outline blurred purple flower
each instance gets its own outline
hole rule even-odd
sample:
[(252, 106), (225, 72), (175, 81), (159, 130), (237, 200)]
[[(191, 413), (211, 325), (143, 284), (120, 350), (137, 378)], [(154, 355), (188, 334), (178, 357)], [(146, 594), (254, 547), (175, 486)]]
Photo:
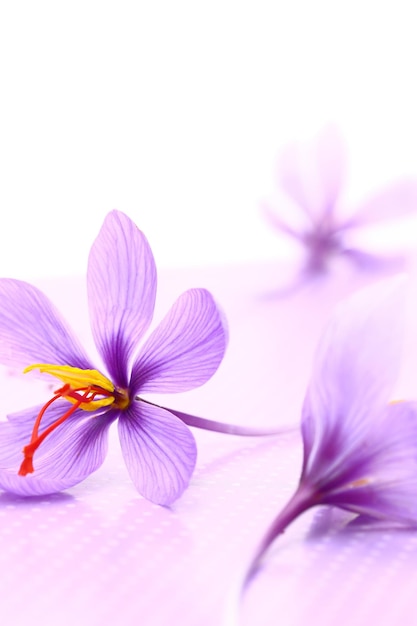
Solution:
[(340, 305), (327, 327), (317, 349), (313, 373), (305, 399), (302, 416), (302, 433), (304, 456), (300, 480), (295, 494), (273, 522), (261, 543), (244, 578), (243, 588), (257, 568), (266, 550), (294, 519), (307, 509), (319, 505), (333, 505), (370, 518), (413, 526), (417, 526), (417, 403), (401, 402), (388, 404), (399, 372), (401, 358), (404, 286), (401, 279), (395, 279), (375, 285), (355, 295)]
[(305, 265), (300, 278), (302, 282), (309, 277), (326, 271), (332, 258), (336, 256), (345, 257), (362, 269), (381, 269), (389, 265), (396, 265), (402, 259), (375, 255), (348, 245), (347, 235), (360, 227), (400, 217), (417, 211), (417, 180), (403, 180), (390, 185), (350, 212), (352, 217), (342, 217), (341, 212), (342, 190), (346, 168), (345, 148), (342, 140), (335, 128), (329, 127), (319, 135), (311, 148), (311, 152), (296, 145), (289, 146), (283, 153), (278, 174), (280, 186), (292, 203), (293, 215), (284, 218), (268, 204), (263, 207), (265, 215), (272, 227), (294, 239), (303, 247), (307, 255)]
[(163, 320), (137, 352), (138, 344), (152, 322), (156, 293), (156, 269), (154, 259), (146, 238), (125, 214), (114, 211), (108, 215), (90, 252), (87, 277), (88, 298), (92, 332), (97, 349), (105, 364), (109, 377), (96, 370), (68, 327), (47, 297), (28, 283), (11, 279), (0, 279), (0, 364), (39, 371), (57, 377), (63, 384), (44, 406), (33, 407), (8, 416), (8, 421), (0, 423), (0, 488), (24, 496), (47, 494), (68, 488), (82, 481), (102, 464), (106, 455), (108, 427), (117, 419), (122, 452), (131, 478), (140, 493), (154, 503), (169, 504), (179, 497), (188, 484), (196, 462), (196, 446), (194, 438), (186, 424), (217, 431), (245, 435), (270, 434), (207, 420), (155, 405), (143, 399), (142, 395), (151, 392), (166, 393), (187, 391), (203, 384), (213, 376), (223, 358), (227, 337), (222, 317), (210, 293), (203, 289), (190, 289), (181, 295)]

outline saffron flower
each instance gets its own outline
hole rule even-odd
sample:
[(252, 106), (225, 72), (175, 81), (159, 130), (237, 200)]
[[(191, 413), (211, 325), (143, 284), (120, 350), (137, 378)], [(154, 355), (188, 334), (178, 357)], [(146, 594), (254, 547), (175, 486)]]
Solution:
[(241, 593), (257, 569), (268, 548), (296, 517), (308, 509), (320, 505), (332, 505), (374, 520), (409, 526), (417, 526), (417, 402), (397, 402), (389, 403), (401, 364), (404, 284), (400, 277), (374, 285), (341, 303), (330, 321), (319, 344), (315, 358), (314, 369), (303, 406), (301, 426), (304, 454), (299, 484), (294, 495), (272, 523), (261, 542), (239, 586)]
[(306, 251), (306, 261), (299, 278), (301, 284), (310, 277), (321, 274), (328, 269), (331, 259), (338, 256), (345, 258), (361, 269), (382, 269), (387, 266), (397, 265), (400, 258), (386, 257), (370, 253), (350, 245), (348, 239), (358, 228), (397, 218), (417, 211), (417, 184), (416, 180), (406, 179), (392, 184), (374, 195), (357, 207), (344, 207), (342, 190), (346, 171), (346, 157), (344, 145), (340, 136), (333, 127), (327, 127), (309, 148), (295, 145), (290, 146), (283, 152), (278, 173), (278, 183), (291, 205), (286, 216), (273, 208), (268, 204), (263, 207), (265, 216), (272, 227), (296, 241)]
[(207, 420), (152, 404), (142, 394), (182, 392), (203, 385), (214, 374), (223, 358), (227, 340), (223, 318), (209, 292), (204, 289), (191, 289), (182, 294), (162, 321), (138, 349), (138, 345), (152, 321), (156, 294), (156, 269), (154, 259), (146, 238), (130, 219), (121, 212), (113, 211), (106, 218), (99, 234), (90, 251), (87, 276), (88, 301), (93, 338), (108, 373), (96, 369), (69, 328), (48, 298), (34, 286), (18, 280), (0, 278), (0, 364), (51, 376), (60, 381), (60, 386), (43, 406), (33, 407), (8, 416), (6, 421), (0, 422), (0, 488), (24, 496), (48, 494), (66, 489), (78, 483), (100, 467), (106, 455), (108, 429), (117, 420), (122, 452), (133, 483), (142, 495), (155, 503), (167, 505), (179, 497), (188, 484), (196, 462), (196, 444), (188, 425), (235, 434), (248, 435), (272, 434)]

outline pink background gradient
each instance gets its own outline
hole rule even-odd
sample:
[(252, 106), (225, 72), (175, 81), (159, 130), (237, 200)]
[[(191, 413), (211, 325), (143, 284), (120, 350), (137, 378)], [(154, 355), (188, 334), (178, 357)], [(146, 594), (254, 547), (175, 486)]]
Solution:
[[(39, 498), (22, 499), (4, 493), (0, 495), (0, 623), (13, 626), (42, 624), (46, 626), (99, 626), (116, 623), (125, 626), (216, 626), (224, 623), (225, 610), (236, 581), (267, 525), (293, 492), (300, 471), (301, 443), (297, 429), (275, 438), (242, 438), (194, 430), (199, 450), (197, 468), (187, 492), (170, 508), (157, 507), (140, 497), (129, 480), (118, 445), (116, 431), (112, 431), (109, 456), (102, 468), (85, 482), (63, 494)], [(156, 318), (160, 317), (184, 288), (202, 285), (212, 290), (230, 321), (230, 343), (226, 358), (214, 378), (202, 388), (187, 394), (160, 398), (167, 405), (214, 419), (257, 426), (298, 425), (314, 347), (322, 327), (336, 301), (370, 279), (341, 271), (284, 300), (269, 296), (285, 277), (285, 268), (270, 264), (253, 264), (246, 267), (161, 272)], [(241, 626), (316, 626), (359, 626), (372, 623), (384, 626), (417, 624), (417, 531), (355, 526), (351, 515), (325, 507), (307, 512), (272, 546), (263, 567), (247, 591), (241, 614)], [(84, 278), (70, 278), (39, 283), (65, 314), (85, 344), (90, 345)], [(11, 371), (2, 373), (1, 415), (47, 398), (49, 385)], [(405, 361), (408, 369), (399, 386), (410, 394), (414, 384), (413, 356), (408, 349)]]

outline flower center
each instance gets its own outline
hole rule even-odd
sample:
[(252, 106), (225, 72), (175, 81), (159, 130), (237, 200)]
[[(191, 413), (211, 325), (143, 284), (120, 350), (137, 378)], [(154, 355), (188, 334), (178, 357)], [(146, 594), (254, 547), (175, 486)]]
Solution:
[[(48, 435), (64, 422), (79, 408), (86, 411), (94, 411), (102, 407), (111, 405), (122, 410), (126, 409), (130, 402), (127, 390), (117, 389), (109, 379), (96, 370), (85, 370), (69, 366), (45, 364), (35, 364), (25, 368), (24, 373), (37, 369), (42, 373), (47, 373), (61, 380), (65, 384), (55, 391), (53, 397), (43, 406), (36, 419), (33, 428), (30, 443), (23, 448), (24, 458), (19, 469), (18, 475), (24, 476), (34, 472), (33, 463), (33, 456), (36, 450)], [(46, 428), (43, 432), (39, 433), (40, 424), (47, 409), (59, 398), (63, 398), (73, 405), (60, 417)]]

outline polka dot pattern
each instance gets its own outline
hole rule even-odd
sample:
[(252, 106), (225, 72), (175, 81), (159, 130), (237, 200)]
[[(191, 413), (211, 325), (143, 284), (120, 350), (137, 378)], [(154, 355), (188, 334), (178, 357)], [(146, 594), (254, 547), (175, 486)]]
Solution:
[[(84, 482), (66, 492), (47, 497), (22, 499), (6, 493), (0, 493), (0, 623), (14, 626), (41, 625), (46, 626), (101, 626), (114, 623), (124, 626), (223, 626), (224, 612), (233, 585), (272, 519), (290, 497), (298, 481), (302, 454), (300, 437), (297, 430), (267, 439), (242, 438), (194, 430), (199, 452), (197, 467), (187, 492), (170, 508), (159, 507), (140, 498), (129, 480), (117, 439), (117, 429), (111, 430), (109, 455), (103, 467)], [(417, 578), (417, 533), (383, 527), (359, 526), (350, 514), (328, 508), (307, 511), (273, 545), (245, 597), (240, 618), (242, 626), (369, 625), (417, 624), (415, 593)], [(203, 388), (182, 396), (158, 398), (166, 405), (222, 421), (262, 426), (297, 424), (316, 337), (335, 301), (343, 294), (326, 291), (323, 286), (319, 299), (309, 291), (287, 302), (266, 301), (259, 297), (259, 281), (253, 267), (248, 277), (234, 270), (227, 271), (162, 273), (161, 315), (180, 290), (197, 285), (210, 287), (225, 309), (231, 328), (230, 350), (217, 375)], [(82, 337), (88, 337), (87, 310), (82, 296), (85, 287), (79, 278), (44, 285)], [(38, 402), (51, 391), (44, 381), (28, 381), (26, 376), (3, 371), (0, 379), (7, 390), (1, 408), (3, 414)], [(303, 326), (299, 311), (308, 307), (312, 314)]]

